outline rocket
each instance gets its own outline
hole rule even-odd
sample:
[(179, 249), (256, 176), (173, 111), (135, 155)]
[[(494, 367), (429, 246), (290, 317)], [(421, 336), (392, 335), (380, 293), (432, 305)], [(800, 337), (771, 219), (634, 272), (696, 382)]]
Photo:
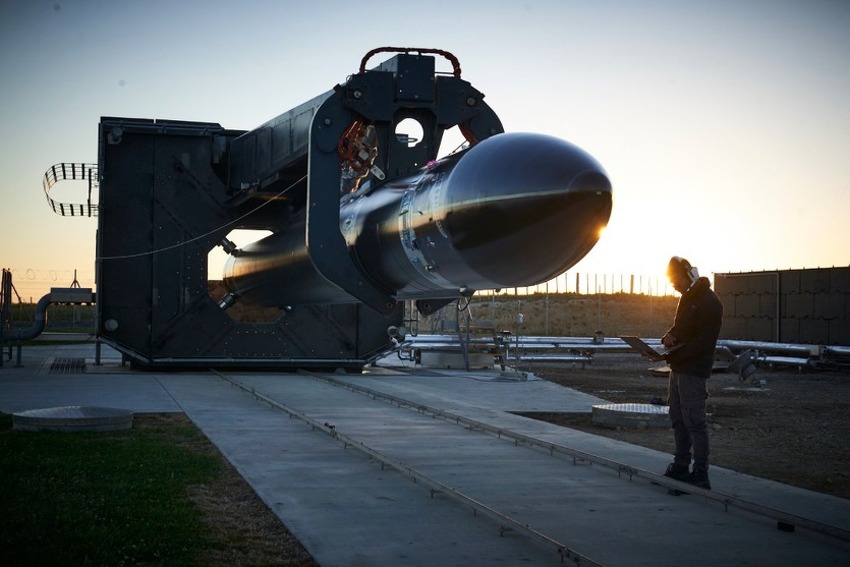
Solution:
[[(476, 291), (535, 285), (547, 281), (575, 265), (593, 248), (612, 211), (612, 186), (603, 168), (594, 158), (576, 146), (555, 137), (528, 133), (502, 133), (483, 140), (465, 150), (428, 164), (415, 173), (363, 188), (341, 198), (340, 228), (353, 264), (376, 287), (398, 300), (455, 297)], [(224, 283), (235, 296), (249, 296), (258, 304), (279, 306), (310, 303), (343, 303), (353, 301), (351, 296), (322, 276), (313, 264), (304, 219), (232, 253), (225, 266)]]

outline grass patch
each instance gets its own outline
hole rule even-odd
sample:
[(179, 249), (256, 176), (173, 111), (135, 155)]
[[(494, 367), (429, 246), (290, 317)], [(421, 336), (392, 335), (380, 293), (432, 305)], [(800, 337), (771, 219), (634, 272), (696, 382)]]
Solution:
[(205, 552), (217, 545), (201, 513), (190, 498), (190, 489), (214, 481), (223, 466), (214, 448), (188, 420), (165, 428), (137, 424), (130, 430), (114, 432), (22, 432), (12, 430), (12, 416), (0, 414), (0, 564), (6, 565), (196, 565)]

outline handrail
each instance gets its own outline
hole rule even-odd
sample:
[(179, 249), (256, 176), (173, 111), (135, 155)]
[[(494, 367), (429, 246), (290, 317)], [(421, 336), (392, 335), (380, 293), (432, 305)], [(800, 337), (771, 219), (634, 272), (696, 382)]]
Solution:
[[(97, 191), (99, 187), (97, 165), (81, 163), (59, 163), (52, 166), (45, 172), (42, 183), (44, 191), (50, 207), (54, 212), (63, 216), (71, 216), (92, 217), (98, 215), (99, 207), (97, 203), (92, 203), (92, 193)], [(59, 182), (68, 180), (88, 181), (87, 202), (74, 204), (57, 202), (50, 195), (50, 189)]]

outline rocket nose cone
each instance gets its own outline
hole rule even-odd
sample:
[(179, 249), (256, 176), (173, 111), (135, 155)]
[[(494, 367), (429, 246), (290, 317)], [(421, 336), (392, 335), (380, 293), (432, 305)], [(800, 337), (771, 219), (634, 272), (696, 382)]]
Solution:
[(451, 176), (450, 187), (461, 187), (462, 196), (453, 194), (454, 206), (448, 211), (446, 222), (454, 247), (463, 257), (468, 266), (493, 287), (511, 287), (532, 285), (546, 281), (572, 267), (592, 249), (609, 219), (612, 207), (612, 187), (601, 165), (583, 150), (560, 139), (534, 134), (502, 134), (482, 142), (461, 159)]

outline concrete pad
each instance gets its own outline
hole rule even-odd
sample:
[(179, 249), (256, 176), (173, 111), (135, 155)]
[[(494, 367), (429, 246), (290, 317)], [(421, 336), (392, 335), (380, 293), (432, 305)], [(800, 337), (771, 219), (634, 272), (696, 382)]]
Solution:
[[(276, 380), (262, 376), (237, 376), (252, 387), (320, 419), (333, 419), (338, 431), (353, 432), (367, 444), (430, 475), (449, 479), (453, 487), (489, 504), (508, 511), (530, 525), (575, 546), (603, 564), (658, 565), (675, 556), (692, 563), (707, 565), (725, 564), (730, 558), (758, 566), (806, 561), (824, 551), (810, 541), (785, 539), (770, 520), (753, 520), (740, 511), (725, 512), (723, 506), (694, 497), (677, 498), (666, 495), (666, 489), (647, 487), (645, 482), (630, 482), (617, 478), (616, 472), (581, 464), (573, 465), (530, 449), (518, 449), (508, 443), (406, 410), (405, 416), (388, 417), (369, 401), (343, 403), (341, 392), (325, 389), (311, 395), (309, 381)], [(472, 403), (465, 408), (478, 419), (602, 456), (660, 472), (667, 465), (669, 455), (481, 407), (471, 412)], [(826, 521), (837, 520), (850, 509), (846, 501), (761, 480), (764, 494), (744, 494), (780, 504), (804, 495), (809, 503), (797, 511), (809, 516), (823, 514)], [(693, 550), (705, 544), (706, 531), (686, 527), (710, 525), (712, 537), (725, 539), (732, 548), (701, 553), (701, 558), (692, 558)], [(747, 476), (715, 468), (712, 473), (716, 483), (724, 485), (728, 476), (736, 478), (739, 487)], [(846, 549), (829, 551), (822, 557), (829, 561), (848, 557)], [(458, 407), (465, 405), (448, 395), (444, 405)], [(397, 393), (399, 385), (385, 382), (385, 389)], [(610, 546), (612, 541), (629, 541), (631, 546)], [(342, 382), (357, 382), (358, 377), (339, 377)], [(392, 429), (379, 426), (392, 421)], [(505, 403), (516, 405), (515, 398)]]
[[(433, 565), (464, 566), (481, 564), (506, 565), (551, 565), (557, 556), (554, 551), (529, 545), (527, 540), (519, 536), (499, 537), (498, 525), (475, 520), (472, 512), (449, 500), (431, 496), (429, 491), (355, 450), (342, 447), (330, 437), (216, 378), (184, 380), (174, 375), (162, 381), (189, 416), (219, 448), (261, 497), (322, 565)], [(311, 379), (297, 376), (266, 377), (281, 384), (298, 384), (290, 393), (295, 394)], [(367, 422), (375, 418), (375, 412), (362, 412)], [(470, 546), (467, 542), (489, 542), (485, 545)], [(331, 395), (322, 396), (332, 406)]]

